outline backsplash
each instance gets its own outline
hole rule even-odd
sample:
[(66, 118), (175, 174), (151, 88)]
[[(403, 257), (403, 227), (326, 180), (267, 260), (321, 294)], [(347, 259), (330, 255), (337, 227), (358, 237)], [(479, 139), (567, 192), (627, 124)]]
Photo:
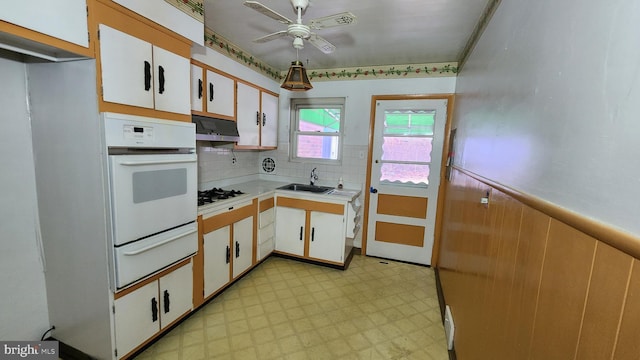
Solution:
[[(367, 163), (366, 165), (367, 146), (344, 145), (342, 165), (329, 165), (310, 162), (289, 162), (288, 143), (280, 143), (277, 150), (268, 151), (234, 150), (229, 146), (216, 147), (208, 146), (204, 143), (197, 146), (199, 170), (198, 179), (200, 184), (215, 181), (260, 174), (263, 178), (271, 176), (261, 171), (261, 160), (268, 156), (275, 160), (275, 174), (279, 177), (308, 179), (311, 170), (315, 167), (319, 177), (317, 184), (330, 186), (337, 185), (339, 178), (342, 177), (345, 184), (356, 184), (361, 187), (365, 182)], [(236, 162), (232, 161), (235, 156)]]
[(197, 143), (198, 165), (198, 183), (200, 184), (220, 180), (257, 174), (259, 161), (260, 152), (247, 150), (233, 150), (230, 145), (220, 146), (216, 147), (208, 146), (203, 141), (203, 144)]

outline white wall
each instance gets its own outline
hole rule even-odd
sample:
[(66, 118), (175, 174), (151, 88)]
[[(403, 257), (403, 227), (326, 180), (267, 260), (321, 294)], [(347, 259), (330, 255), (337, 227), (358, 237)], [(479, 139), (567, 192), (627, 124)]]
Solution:
[(637, 42), (640, 31), (640, 2), (633, 0), (590, 1), (568, 0), (545, 0), (533, 1), (516, 0), (502, 2), (458, 78), (456, 120), (458, 131), (456, 162), (459, 166), (498, 182), (639, 235), (640, 169), (637, 156), (640, 152), (640, 49)]
[[(279, 149), (273, 152), (277, 160), (278, 175), (287, 176), (307, 177), (313, 167), (317, 167), (319, 172), (319, 185), (335, 185), (341, 176), (345, 182), (361, 185), (365, 183), (369, 134), (371, 99), (373, 95), (435, 94), (449, 94), (455, 92), (456, 77), (436, 77), (420, 79), (388, 79), (337, 81), (324, 81), (312, 82), (314, 88), (306, 92), (292, 92), (284, 90), (280, 91), (279, 114)], [(311, 163), (302, 164), (288, 161), (290, 118), (290, 99), (295, 98), (313, 98), (316, 97), (345, 97), (343, 162), (341, 166), (331, 165), (319, 165)]]
[(0, 54), (0, 117), (0, 217), (0, 340), (39, 340), (41, 336), (49, 327), (44, 273), (38, 234), (37, 209), (37, 202), (32, 144), (27, 102), (25, 67), (23, 63), (3, 58), (4, 54)]

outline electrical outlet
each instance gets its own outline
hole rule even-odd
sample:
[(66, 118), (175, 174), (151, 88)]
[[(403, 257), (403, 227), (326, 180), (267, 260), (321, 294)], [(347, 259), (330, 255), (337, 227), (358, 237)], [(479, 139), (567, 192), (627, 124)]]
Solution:
[(365, 154), (364, 151), (360, 151), (359, 153), (359, 157), (360, 159), (364, 159)]
[(237, 162), (237, 160), (235, 156), (233, 157), (232, 158), (232, 165), (235, 165)]

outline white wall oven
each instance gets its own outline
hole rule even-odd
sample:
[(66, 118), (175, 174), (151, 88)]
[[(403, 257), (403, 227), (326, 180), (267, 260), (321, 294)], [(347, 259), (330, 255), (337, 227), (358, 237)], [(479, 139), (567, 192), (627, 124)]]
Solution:
[(195, 152), (195, 132), (193, 124), (173, 121), (159, 120), (116, 114), (106, 114), (105, 119), (105, 137), (108, 153), (108, 172), (114, 276), (116, 289), (125, 287), (172, 264), (192, 255), (197, 251), (197, 156)]

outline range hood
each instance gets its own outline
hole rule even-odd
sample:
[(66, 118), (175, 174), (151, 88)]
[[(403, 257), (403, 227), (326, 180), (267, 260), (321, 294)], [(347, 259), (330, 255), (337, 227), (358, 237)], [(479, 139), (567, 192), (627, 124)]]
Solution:
[(192, 121), (196, 126), (196, 140), (217, 142), (222, 143), (231, 143), (239, 141), (239, 134), (236, 122), (231, 120), (227, 120), (215, 118), (196, 115), (192, 115)]

